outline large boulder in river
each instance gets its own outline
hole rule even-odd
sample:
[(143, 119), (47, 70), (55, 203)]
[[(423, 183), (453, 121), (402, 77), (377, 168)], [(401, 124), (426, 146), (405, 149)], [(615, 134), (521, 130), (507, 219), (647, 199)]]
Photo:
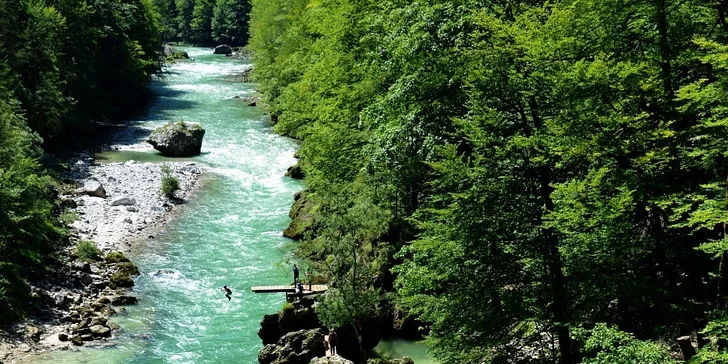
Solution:
[(223, 44), (224, 45), (219, 45), (215, 47), (214, 54), (221, 54), (228, 55), (233, 53), (233, 51), (231, 47)]
[(200, 154), (202, 142), (205, 132), (203, 128), (196, 124), (187, 124), (181, 121), (174, 123), (169, 123), (161, 127), (154, 130), (147, 141), (150, 144), (164, 155), (172, 157), (186, 157)]

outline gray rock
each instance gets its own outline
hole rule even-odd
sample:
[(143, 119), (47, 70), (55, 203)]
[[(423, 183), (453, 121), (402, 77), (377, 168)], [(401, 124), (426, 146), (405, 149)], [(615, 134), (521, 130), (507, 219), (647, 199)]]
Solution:
[(95, 325), (90, 327), (90, 331), (93, 336), (96, 337), (107, 337), (111, 336), (111, 331), (108, 327), (100, 325)]
[(58, 335), (58, 339), (63, 342), (65, 342), (69, 340), (69, 335), (66, 333), (59, 333)]
[(84, 285), (88, 285), (92, 283), (93, 282), (93, 278), (89, 274), (85, 273), (86, 274), (81, 275), (80, 280)]
[(231, 47), (223, 44), (224, 45), (219, 45), (215, 47), (214, 54), (222, 54), (226, 55), (234, 53), (233, 52)]
[(127, 206), (136, 205), (136, 200), (127, 196), (121, 196), (123, 197), (118, 197), (112, 200), (110, 206)]
[(172, 157), (185, 157), (199, 155), (201, 151), (201, 147), (205, 131), (203, 128), (195, 124), (188, 125), (183, 122), (170, 123), (154, 130), (147, 141), (150, 144), (164, 155)]
[(321, 357), (315, 358), (311, 360), (310, 364), (354, 364), (353, 362), (349, 360), (339, 356), (335, 356), (333, 357), (328, 358), (324, 357)]
[(107, 194), (103, 186), (100, 182), (93, 180), (89, 180), (84, 183), (82, 190), (84, 194), (97, 197), (106, 198)]

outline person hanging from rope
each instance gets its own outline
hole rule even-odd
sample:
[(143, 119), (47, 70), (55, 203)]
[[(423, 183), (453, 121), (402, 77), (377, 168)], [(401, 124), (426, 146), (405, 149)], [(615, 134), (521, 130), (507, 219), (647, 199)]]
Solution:
[(225, 297), (227, 297), (230, 302), (231, 298), (232, 292), (230, 288), (225, 285), (224, 285), (222, 289), (221, 289), (224, 293), (225, 291)]

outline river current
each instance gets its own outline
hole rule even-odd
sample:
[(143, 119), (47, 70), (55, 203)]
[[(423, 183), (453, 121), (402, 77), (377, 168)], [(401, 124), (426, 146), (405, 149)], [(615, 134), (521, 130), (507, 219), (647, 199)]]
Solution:
[[(288, 214), (295, 192), (301, 188), (301, 182), (284, 176), (286, 168), (294, 164), (295, 141), (273, 134), (260, 109), (248, 106), (234, 96), (252, 95), (256, 85), (234, 82), (230, 76), (242, 70), (246, 63), (212, 53), (210, 48), (184, 48), (195, 61), (183, 62), (171, 66), (167, 75), (152, 85), (158, 96), (140, 125), (144, 127), (158, 126), (168, 121), (179, 120), (200, 123), (206, 130), (201, 156), (191, 159), (211, 167), (202, 186), (189, 203), (178, 208), (179, 216), (164, 233), (140, 245), (130, 258), (142, 270), (134, 289), (141, 302), (113, 319), (123, 327), (113, 345), (106, 348), (83, 348), (78, 351), (56, 352), (41, 358), (33, 358), (32, 362), (77, 363), (255, 363), (262, 345), (257, 333), (262, 316), (279, 310), (285, 300), (282, 294), (252, 294), (249, 289), (254, 285), (285, 284), (292, 280), (288, 267), (282, 266), (284, 238), (281, 233), (289, 221)], [(108, 156), (116, 160), (159, 160), (155, 152), (119, 151)], [(225, 284), (233, 289), (232, 301), (228, 301), (220, 289)]]
[[(206, 130), (201, 156), (186, 159), (210, 166), (200, 188), (187, 204), (177, 207), (178, 218), (153, 239), (140, 243), (129, 257), (142, 271), (133, 288), (140, 302), (111, 319), (122, 327), (110, 345), (101, 347), (82, 347), (30, 357), (22, 363), (92, 364), (161, 363), (232, 363), (255, 364), (262, 345), (257, 333), (263, 316), (280, 310), (285, 300), (284, 294), (252, 294), (249, 289), (255, 285), (277, 285), (291, 283), (290, 266), (284, 264), (286, 239), (281, 235), (290, 220), (288, 216), (294, 193), (302, 188), (301, 182), (284, 176), (286, 169), (295, 163), (296, 141), (273, 134), (261, 111), (234, 97), (254, 94), (256, 85), (237, 82), (234, 76), (248, 66), (244, 62), (212, 53), (210, 48), (183, 48), (195, 61), (181, 62), (170, 66), (165, 77), (154, 81), (152, 87), (158, 96), (144, 118), (133, 122), (141, 127), (152, 128), (170, 121), (182, 120), (201, 124)], [(389, 357), (411, 356), (419, 364), (435, 364), (425, 354), (426, 347), (422, 344), (398, 340), (384, 340), (376, 350)], [(100, 161), (121, 162), (133, 159), (140, 162), (171, 161), (152, 150), (132, 147), (99, 155)], [(228, 301), (220, 289), (225, 284), (233, 290), (232, 300)]]

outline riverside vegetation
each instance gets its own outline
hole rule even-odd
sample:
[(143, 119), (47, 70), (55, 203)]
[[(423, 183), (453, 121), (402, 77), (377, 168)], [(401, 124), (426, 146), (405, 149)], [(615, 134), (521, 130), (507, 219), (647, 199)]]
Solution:
[(726, 220), (728, 215), (727, 102), (728, 3), (724, 1), (643, 0), (481, 1), (253, 0), (249, 43), (254, 55), (254, 73), (278, 132), (303, 140), (299, 152), (306, 190), (297, 210), (306, 221), (295, 221), (296, 257), (332, 279), (334, 287), (317, 307), (322, 324), (359, 330), (369, 318), (398, 316), (402, 309), (423, 322), (433, 354), (444, 363), (578, 363), (665, 363), (683, 360), (693, 363), (728, 362), (728, 286)]

